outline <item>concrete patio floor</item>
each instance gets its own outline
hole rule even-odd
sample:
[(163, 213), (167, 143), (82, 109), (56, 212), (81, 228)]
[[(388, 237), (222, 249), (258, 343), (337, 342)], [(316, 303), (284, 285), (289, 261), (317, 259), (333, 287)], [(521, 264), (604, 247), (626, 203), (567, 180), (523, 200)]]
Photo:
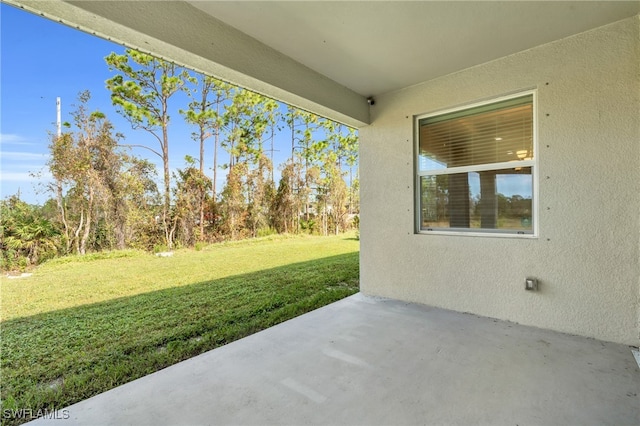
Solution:
[(259, 425), (346, 424), (350, 425), (485, 424), (526, 425), (640, 425), (640, 370), (628, 346), (598, 341), (430, 307), (357, 294), (341, 301), (170, 367), (69, 407), (69, 420), (39, 419), (31, 424), (136, 425)]

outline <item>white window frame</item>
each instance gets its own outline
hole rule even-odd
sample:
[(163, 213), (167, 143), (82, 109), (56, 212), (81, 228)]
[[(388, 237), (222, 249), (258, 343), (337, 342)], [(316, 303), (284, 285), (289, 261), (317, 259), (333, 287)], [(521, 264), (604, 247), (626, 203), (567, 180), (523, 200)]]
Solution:
[[(539, 199), (538, 184), (539, 180), (538, 171), (539, 151), (538, 147), (537, 112), (537, 89), (531, 89), (487, 100), (414, 116), (414, 174), (415, 196), (414, 205), (415, 233), (425, 235), (446, 235), (484, 237), (518, 238), (533, 239), (538, 238), (539, 232), (539, 217), (538, 213)], [(464, 228), (458, 229), (435, 228), (431, 230), (422, 229), (421, 194), (421, 176), (427, 176), (485, 171), (490, 170), (508, 169), (514, 167), (514, 162), (507, 162), (475, 165), (442, 169), (420, 170), (420, 142), (419, 138), (420, 120), (427, 118), (456, 112), (496, 103), (528, 95), (532, 95), (533, 133), (533, 159), (518, 162), (518, 167), (531, 167), (532, 185), (532, 232), (524, 233), (517, 231), (494, 229), (468, 229)]]

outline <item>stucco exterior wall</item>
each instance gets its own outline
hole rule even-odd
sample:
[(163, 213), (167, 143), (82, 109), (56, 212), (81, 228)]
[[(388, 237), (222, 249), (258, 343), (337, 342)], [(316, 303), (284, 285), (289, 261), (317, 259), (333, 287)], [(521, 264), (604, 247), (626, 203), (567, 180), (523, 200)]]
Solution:
[[(360, 129), (361, 201), (361, 292), (410, 301), (616, 342), (638, 345), (640, 331), (640, 19), (638, 16), (379, 97), (371, 109), (372, 125)], [(537, 88), (539, 181), (539, 237), (534, 239), (415, 234), (414, 223), (414, 116), (492, 98), (532, 88)], [(539, 292), (524, 291), (524, 278), (530, 276), (540, 279)]]

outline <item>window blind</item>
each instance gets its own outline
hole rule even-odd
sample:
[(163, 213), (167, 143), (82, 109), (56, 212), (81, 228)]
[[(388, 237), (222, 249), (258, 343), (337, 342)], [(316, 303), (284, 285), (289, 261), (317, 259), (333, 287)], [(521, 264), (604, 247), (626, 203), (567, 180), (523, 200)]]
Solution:
[(425, 118), (419, 120), (419, 170), (424, 171), (488, 164), (520, 161), (533, 159), (533, 94), (492, 104)]

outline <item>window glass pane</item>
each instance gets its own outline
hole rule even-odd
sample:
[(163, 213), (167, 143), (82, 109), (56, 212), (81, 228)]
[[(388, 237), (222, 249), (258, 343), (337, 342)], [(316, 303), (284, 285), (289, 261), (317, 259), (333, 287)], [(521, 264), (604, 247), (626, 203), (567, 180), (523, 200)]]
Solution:
[(458, 167), (533, 159), (533, 99), (532, 94), (522, 97), (438, 116), (424, 118), (419, 121), (419, 170), (441, 170), (452, 167)]
[(532, 207), (533, 183), (531, 167), (475, 172), (424, 176), (420, 178), (420, 226), (422, 230), (437, 229), (475, 229), (532, 233), (533, 228), (532, 217)]

